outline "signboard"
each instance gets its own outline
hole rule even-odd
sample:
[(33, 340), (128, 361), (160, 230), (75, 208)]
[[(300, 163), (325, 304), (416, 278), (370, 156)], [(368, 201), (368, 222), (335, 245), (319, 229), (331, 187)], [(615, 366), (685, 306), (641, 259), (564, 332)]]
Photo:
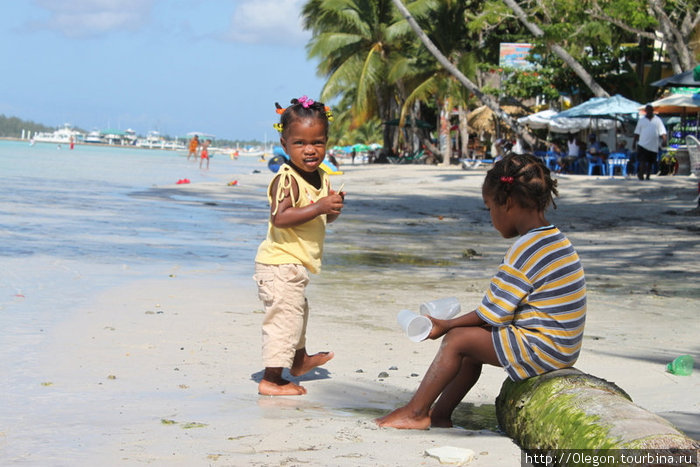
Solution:
[(533, 45), (526, 43), (501, 43), (499, 51), (499, 67), (521, 69), (530, 69), (534, 65), (527, 60)]

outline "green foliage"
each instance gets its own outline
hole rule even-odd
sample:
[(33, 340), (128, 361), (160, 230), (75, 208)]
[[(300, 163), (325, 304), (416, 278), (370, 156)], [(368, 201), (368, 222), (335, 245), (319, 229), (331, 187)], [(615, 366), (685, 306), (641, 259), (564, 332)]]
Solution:
[[(659, 12), (649, 8), (647, 0), (549, 0), (517, 2), (525, 11), (528, 19), (544, 32), (542, 37), (537, 37), (521, 23), (505, 2), (494, 0), (403, 0), (404, 4), (435, 46), (467, 77), (495, 97), (525, 101), (539, 96), (554, 105), (561, 95), (575, 96), (575, 103), (584, 101), (594, 93), (578, 74), (549, 49), (555, 44), (564, 49), (596, 82), (610, 94), (618, 93), (641, 102), (650, 100), (656, 90), (648, 84), (658, 77), (659, 63), (651, 63), (652, 73), (644, 73), (653, 55), (653, 43), (639, 39), (659, 25)], [(335, 140), (347, 140), (367, 122), (388, 120), (413, 114), (427, 120), (447, 101), (452, 106), (476, 106), (475, 97), (430, 54), (389, 0), (309, 0), (303, 7), (302, 17), (306, 28), (313, 33), (307, 48), (309, 56), (321, 60), (317, 71), (327, 79), (321, 97), (325, 101), (339, 99), (345, 103), (337, 109), (337, 121), (330, 133)], [(534, 71), (508, 70), (501, 74), (501, 89), (491, 89), (483, 71), (497, 69), (499, 62), (499, 45), (508, 42), (533, 43), (537, 66)], [(697, 0), (670, 0), (662, 3), (664, 12), (676, 26), (695, 15), (693, 5)], [(392, 133), (397, 128), (384, 128), (384, 145), (393, 140)]]
[(329, 142), (328, 146), (332, 147), (337, 145), (344, 146), (358, 143), (367, 144), (378, 142), (382, 142), (382, 135), (383, 127), (381, 119), (374, 117), (359, 125), (354, 124), (351, 111), (352, 110), (353, 94), (349, 93), (341, 99), (339, 103), (332, 108), (334, 118), (329, 127)]
[(32, 134), (38, 132), (50, 132), (55, 130), (57, 128), (47, 126), (31, 121), (23, 120), (16, 117), (8, 117), (3, 114), (0, 114), (0, 137), (12, 137), (17, 138), (21, 137), (23, 130), (32, 132)]
[(521, 70), (505, 68), (501, 72), (503, 77), (501, 83), (502, 91), (506, 96), (513, 97), (524, 100), (537, 96), (542, 96), (546, 102), (552, 102), (558, 99), (560, 96), (559, 92), (552, 83), (555, 72), (553, 68), (539, 68), (535, 70)]

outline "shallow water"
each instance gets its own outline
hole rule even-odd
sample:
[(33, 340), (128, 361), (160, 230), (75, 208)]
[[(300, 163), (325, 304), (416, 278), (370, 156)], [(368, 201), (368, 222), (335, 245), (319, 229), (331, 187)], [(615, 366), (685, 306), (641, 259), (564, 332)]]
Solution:
[(0, 142), (0, 184), (3, 195), (3, 208), (0, 217), (0, 256), (13, 258), (46, 255), (61, 259), (72, 259), (107, 264), (120, 263), (134, 264), (185, 258), (190, 262), (209, 261), (213, 258), (222, 258), (222, 251), (233, 251), (237, 248), (223, 234), (236, 214), (229, 212), (226, 217), (219, 211), (206, 208), (214, 205), (207, 198), (191, 199), (186, 195), (156, 198), (138, 195), (154, 186), (170, 185), (185, 177), (193, 182), (222, 181), (260, 168), (261, 164), (253, 160), (232, 160), (225, 156), (215, 156), (209, 171), (199, 170), (196, 162), (188, 161), (180, 152), (87, 146), (76, 146), (75, 150), (57, 149), (55, 145), (39, 143), (31, 147), (26, 142)]
[(226, 183), (257, 170), (268, 170), (264, 164), (253, 158), (230, 159), (227, 155), (215, 155), (208, 170), (200, 170), (197, 162), (187, 161), (183, 152), (77, 145), (74, 150), (45, 143), (30, 145), (25, 141), (0, 141), (0, 348), (1, 394), (6, 415), (11, 419), (13, 410), (18, 417), (26, 410), (24, 397), (38, 388), (27, 386), (31, 374), (40, 362), (42, 345), (52, 326), (60, 322), (102, 290), (126, 282), (155, 277), (168, 277), (186, 269), (190, 274), (247, 279), (251, 275), (255, 248), (265, 233), (264, 217), (257, 214), (267, 210), (265, 195), (248, 197), (246, 202), (236, 202), (234, 186), (230, 201), (211, 200), (206, 190), (182, 190), (174, 183), (186, 177), (193, 183), (206, 182)]

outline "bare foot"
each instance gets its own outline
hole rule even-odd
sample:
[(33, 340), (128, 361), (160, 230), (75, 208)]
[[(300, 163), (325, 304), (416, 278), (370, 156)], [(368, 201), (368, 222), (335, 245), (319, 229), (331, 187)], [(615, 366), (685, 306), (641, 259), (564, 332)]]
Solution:
[(375, 422), (381, 427), (390, 427), (400, 429), (422, 429), (426, 430), (430, 427), (431, 423), (430, 417), (428, 415), (422, 416), (417, 416), (411, 411), (405, 407), (402, 407), (385, 416), (375, 419)]
[(263, 379), (259, 382), (258, 390), (259, 394), (272, 396), (297, 395), (303, 395), (307, 393), (305, 388), (290, 381), (282, 380), (286, 383), (279, 384)]
[(320, 352), (313, 355), (308, 355), (304, 350), (299, 359), (295, 358), (292, 368), (290, 369), (290, 373), (294, 376), (300, 376), (307, 373), (315, 368), (324, 364), (333, 358), (335, 353), (331, 352)]

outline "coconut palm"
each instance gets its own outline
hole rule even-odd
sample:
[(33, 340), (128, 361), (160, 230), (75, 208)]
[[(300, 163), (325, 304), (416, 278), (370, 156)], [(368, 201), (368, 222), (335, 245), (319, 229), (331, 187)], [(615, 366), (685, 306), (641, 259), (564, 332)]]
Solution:
[(461, 72), (435, 45), (421, 27), (401, 0), (392, 0), (396, 7), (406, 19), (411, 28), (430, 52), (450, 74), (454, 76), (461, 83), (483, 103), (488, 107), (501, 119), (517, 134), (522, 137), (529, 144), (534, 143), (535, 139), (504, 111), (493, 97), (484, 93), (479, 87)]
[[(398, 15), (390, 0), (311, 0), (302, 7), (303, 26), (313, 33), (307, 48), (309, 56), (320, 60), (318, 71), (328, 79), (321, 93), (321, 100), (328, 101), (353, 89), (355, 97), (352, 107), (353, 128), (375, 116), (385, 121), (391, 119), (399, 107), (395, 90), (396, 83), (388, 80), (389, 70), (395, 57), (400, 57), (403, 49), (414, 40), (412, 34)], [(391, 129), (387, 126), (384, 132), (384, 146), (390, 145)]]
[[(402, 112), (402, 118), (416, 108), (415, 101), (431, 102), (438, 109), (440, 138), (444, 144), (442, 158), (444, 164), (449, 164), (451, 156), (450, 131), (450, 115), (453, 108), (459, 108), (460, 122), (466, 122), (466, 109), (469, 103), (469, 93), (417, 40), (413, 46), (413, 51), (405, 60), (408, 64), (397, 64), (395, 68), (405, 72), (403, 79), (410, 87), (410, 93), (405, 97)], [(408, 7), (414, 17), (425, 29), (432, 42), (444, 53), (453, 65), (466, 75), (473, 77), (477, 68), (477, 54), (479, 39), (476, 33), (469, 30), (465, 18), (468, 11), (479, 5), (475, 2), (459, 0), (445, 0), (429, 3), (430, 9), (420, 2), (409, 3)], [(468, 133), (466, 125), (460, 125), (461, 140), (463, 145), (462, 152), (466, 154), (466, 145), (468, 141)], [(421, 142), (433, 152), (440, 152), (428, 141)]]

